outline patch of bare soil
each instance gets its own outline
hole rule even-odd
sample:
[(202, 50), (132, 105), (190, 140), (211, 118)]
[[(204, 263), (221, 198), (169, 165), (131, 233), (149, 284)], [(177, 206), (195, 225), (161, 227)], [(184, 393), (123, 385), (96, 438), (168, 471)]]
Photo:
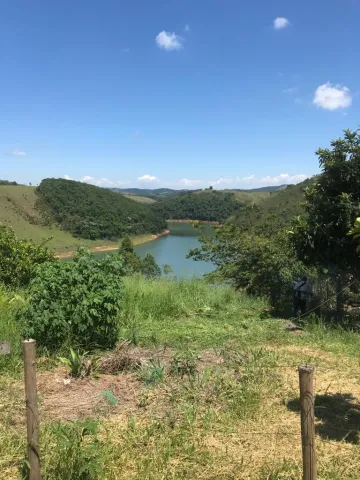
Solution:
[(68, 377), (66, 369), (61, 367), (49, 372), (41, 373), (38, 377), (38, 388), (40, 403), (40, 411), (42, 416), (59, 419), (71, 420), (98, 415), (102, 415), (122, 410), (131, 411), (136, 408), (138, 401), (138, 396), (140, 389), (140, 383), (134, 375), (130, 373), (122, 373), (118, 375), (101, 374), (98, 378), (86, 379), (73, 379)]

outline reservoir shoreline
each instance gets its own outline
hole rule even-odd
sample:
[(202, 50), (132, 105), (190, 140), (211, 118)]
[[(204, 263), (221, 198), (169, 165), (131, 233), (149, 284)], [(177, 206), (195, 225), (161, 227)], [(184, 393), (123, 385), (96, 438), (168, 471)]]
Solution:
[[(167, 229), (162, 232), (158, 234), (151, 234), (144, 236), (144, 235), (132, 238), (135, 246), (144, 244), (155, 240), (161, 237), (168, 235), (171, 231)], [(115, 251), (119, 249), (119, 245), (106, 245), (92, 247), (89, 249), (94, 253), (106, 252), (110, 252)], [(72, 258), (76, 252), (76, 250), (72, 250), (64, 252), (60, 252), (55, 250), (55, 257), (61, 259)]]

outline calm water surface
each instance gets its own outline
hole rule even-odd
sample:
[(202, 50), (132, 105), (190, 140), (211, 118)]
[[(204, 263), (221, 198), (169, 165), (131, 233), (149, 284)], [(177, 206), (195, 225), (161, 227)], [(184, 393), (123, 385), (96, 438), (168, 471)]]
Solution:
[[(201, 261), (195, 261), (191, 259), (186, 259), (189, 250), (200, 246), (198, 239), (199, 232), (189, 223), (168, 222), (168, 227), (170, 234), (149, 242), (136, 246), (135, 250), (138, 255), (142, 257), (149, 253), (153, 255), (156, 261), (161, 268), (166, 264), (171, 265), (173, 272), (171, 275), (184, 278), (199, 277), (214, 270), (213, 264)], [(206, 233), (211, 235), (213, 231), (212, 226), (206, 226)], [(105, 252), (100, 252), (95, 255), (99, 258), (104, 256)]]
[[(195, 261), (191, 259), (186, 259), (189, 250), (200, 246), (198, 239), (198, 231), (189, 224), (185, 223), (169, 222), (168, 227), (170, 234), (159, 238), (155, 240), (135, 247), (136, 253), (141, 257), (145, 256), (147, 253), (151, 253), (155, 258), (156, 262), (162, 267), (165, 264), (170, 264), (173, 270), (173, 275), (186, 278), (199, 277), (214, 270), (214, 266), (210, 263), (201, 261)], [(207, 233), (211, 235), (212, 227), (207, 227)]]

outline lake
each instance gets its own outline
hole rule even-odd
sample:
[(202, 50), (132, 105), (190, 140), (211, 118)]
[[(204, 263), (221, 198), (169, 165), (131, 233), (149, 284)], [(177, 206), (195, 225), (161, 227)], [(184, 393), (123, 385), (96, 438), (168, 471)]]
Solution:
[[(135, 246), (135, 251), (140, 257), (144, 257), (147, 253), (151, 253), (154, 257), (156, 261), (161, 268), (166, 264), (171, 265), (173, 272), (171, 275), (184, 278), (199, 277), (214, 270), (213, 264), (202, 261), (195, 261), (191, 259), (186, 259), (189, 250), (201, 246), (198, 237), (199, 233), (191, 224), (184, 222), (168, 222), (168, 227), (170, 233), (155, 240)], [(209, 235), (214, 230), (208, 224), (205, 228)], [(95, 255), (102, 258), (105, 253), (99, 253)]]

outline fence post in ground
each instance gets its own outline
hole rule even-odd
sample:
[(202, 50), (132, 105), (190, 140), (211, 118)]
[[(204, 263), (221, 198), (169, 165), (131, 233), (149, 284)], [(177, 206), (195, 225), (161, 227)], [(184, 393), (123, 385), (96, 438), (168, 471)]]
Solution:
[(301, 423), (302, 448), (303, 464), (303, 480), (317, 480), (317, 475), (316, 459), (315, 436), (314, 411), (313, 378), (314, 369), (310, 366), (299, 366), (300, 399)]
[(30, 471), (29, 474), (29, 480), (41, 480), (39, 441), (39, 417), (37, 401), (36, 373), (35, 362), (35, 340), (30, 339), (23, 341), (24, 368), (25, 376), (26, 413), (27, 417), (27, 433), (28, 459)]

